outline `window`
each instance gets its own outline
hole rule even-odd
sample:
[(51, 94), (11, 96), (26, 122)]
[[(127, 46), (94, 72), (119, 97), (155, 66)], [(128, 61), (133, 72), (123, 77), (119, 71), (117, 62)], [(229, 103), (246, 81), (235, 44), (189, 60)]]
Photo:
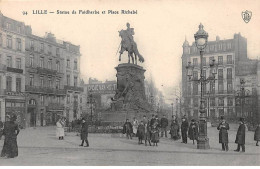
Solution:
[(215, 106), (215, 98), (210, 98), (210, 106)]
[(213, 94), (215, 93), (215, 83), (214, 82), (210, 82), (210, 93)]
[(51, 55), (52, 51), (51, 53), (52, 49), (51, 45), (48, 45), (48, 54)]
[(44, 105), (44, 96), (42, 95), (40, 95), (40, 101), (41, 105)]
[(67, 68), (70, 68), (70, 61), (71, 60), (67, 59)]
[(16, 40), (16, 47), (18, 51), (21, 51), (21, 40), (22, 39), (18, 38)]
[(223, 56), (218, 56), (218, 63), (219, 65), (223, 65)]
[(188, 83), (188, 95), (191, 95), (191, 83)]
[(67, 103), (70, 103), (70, 95), (67, 95)]
[(206, 78), (206, 70), (203, 70), (202, 73), (203, 77)]
[(227, 64), (233, 64), (232, 57), (232, 55), (227, 55)]
[(0, 45), (1, 47), (3, 42), (2, 35), (3, 34), (0, 34)]
[(29, 85), (32, 86), (34, 85), (34, 75), (32, 74), (31, 73), (29, 81)]
[(222, 44), (220, 42), (219, 46), (219, 50), (222, 50)]
[(77, 60), (74, 60), (74, 70), (77, 70)]
[(56, 56), (60, 56), (60, 49), (58, 48), (56, 48)]
[(40, 57), (40, 67), (43, 68), (44, 68), (44, 57)]
[(224, 106), (224, 98), (218, 98), (218, 106)]
[(227, 68), (227, 79), (232, 79), (232, 68)]
[(193, 66), (198, 66), (198, 59), (197, 58), (193, 58)]
[(219, 81), (218, 84), (218, 90), (219, 94), (223, 94), (224, 92), (224, 88), (223, 81)]
[(21, 58), (17, 58), (16, 61), (16, 68), (21, 69)]
[(30, 55), (29, 62), (29, 66), (32, 67), (33, 67), (34, 63), (34, 56), (32, 55)]
[(12, 46), (12, 37), (9, 35), (7, 35), (7, 48), (10, 48), (11, 50)]
[(233, 98), (229, 98), (231, 97), (227, 98), (227, 105), (229, 106), (233, 106)]
[(48, 87), (50, 87), (51, 89), (52, 85), (52, 80), (49, 76), (48, 81)]
[(10, 92), (11, 90), (12, 92), (12, 77), (8, 76), (6, 78), (6, 91)]
[(21, 92), (21, 78), (16, 78), (16, 92)]
[(67, 85), (70, 86), (70, 75), (67, 75)]
[(60, 89), (60, 79), (56, 79), (56, 89)]
[(42, 76), (40, 76), (40, 86), (43, 87), (44, 87), (44, 77)]
[(193, 78), (194, 80), (198, 80), (198, 72), (197, 71), (193, 71)]
[(12, 67), (12, 57), (11, 56), (7, 56), (7, 64), (6, 62), (7, 66), (8, 67)]
[(193, 83), (193, 95), (198, 95), (198, 83)]
[(227, 91), (228, 93), (232, 93), (233, 88), (232, 81), (233, 80), (227, 80)]
[(7, 22), (6, 24), (6, 28), (9, 29), (11, 29), (11, 24)]
[(59, 73), (60, 71), (60, 62), (58, 61), (56, 61), (56, 69)]
[(226, 51), (226, 43), (223, 43), (223, 51)]
[(210, 45), (210, 51), (213, 51), (214, 49), (214, 45)]
[(218, 80), (222, 80), (223, 78), (223, 69), (218, 69)]
[(74, 78), (74, 86), (78, 86), (78, 85), (77, 82), (78, 84), (77, 80), (78, 82), (78, 77), (76, 75)]
[(48, 62), (48, 69), (52, 69), (52, 59), (49, 59)]
[(227, 43), (227, 49), (231, 49), (231, 43), (229, 43), (231, 42)]
[(44, 52), (44, 43), (41, 43), (40, 46), (40, 51), (43, 52)]
[(18, 26), (17, 28), (17, 32), (20, 33), (21, 33), (21, 26)]
[(30, 48), (33, 49), (34, 49), (34, 41), (32, 39), (30, 42)]
[(212, 63), (214, 59), (214, 56), (210, 57), (209, 58), (209, 63)]

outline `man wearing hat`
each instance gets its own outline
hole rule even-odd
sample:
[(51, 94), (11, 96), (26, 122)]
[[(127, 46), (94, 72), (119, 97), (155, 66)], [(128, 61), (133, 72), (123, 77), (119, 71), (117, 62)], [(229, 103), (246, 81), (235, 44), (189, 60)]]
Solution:
[(193, 140), (193, 145), (194, 143), (195, 145), (194, 140), (198, 140), (198, 126), (195, 120), (196, 119), (192, 119), (190, 124), (188, 132), (188, 137), (189, 135), (190, 140)]
[(168, 120), (164, 114), (162, 119), (161, 117), (160, 126), (161, 124), (161, 136), (162, 138), (164, 133), (165, 133), (165, 137), (167, 138), (167, 134)]
[(83, 146), (84, 144), (84, 140), (86, 142), (86, 146), (84, 147), (89, 147), (88, 136), (88, 124), (86, 122), (85, 118), (82, 118), (81, 134), (81, 138), (82, 142), (80, 146)]
[(181, 129), (182, 139), (182, 143), (188, 144), (187, 143), (187, 134), (189, 126), (189, 124), (185, 116), (183, 116), (182, 119)]
[(244, 120), (244, 118), (240, 118), (239, 123), (240, 124), (237, 132), (235, 143), (239, 144), (238, 145), (236, 150), (233, 151), (239, 152), (240, 151), (240, 147), (242, 147), (242, 152), (245, 152), (245, 132), (246, 128)]
[(228, 151), (229, 147), (228, 149), (228, 135), (229, 125), (226, 121), (224, 117), (225, 116), (221, 116), (221, 122), (218, 126), (217, 128), (219, 131), (219, 143), (223, 144), (222, 145), (222, 151)]

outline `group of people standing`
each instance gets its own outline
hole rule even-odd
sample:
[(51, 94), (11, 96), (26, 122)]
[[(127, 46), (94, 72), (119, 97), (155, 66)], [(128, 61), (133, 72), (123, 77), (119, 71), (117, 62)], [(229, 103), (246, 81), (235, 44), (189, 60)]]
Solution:
[[(132, 124), (127, 118), (123, 128), (123, 134), (126, 134), (126, 137), (132, 139), (133, 135), (134, 136), (138, 137), (138, 144), (143, 144), (143, 139), (145, 142), (146, 147), (148, 142), (151, 147), (151, 141), (155, 147), (155, 145), (157, 146), (159, 141), (160, 135), (161, 132), (161, 137), (165, 136), (167, 139), (167, 131), (169, 123), (168, 120), (164, 114), (160, 121), (157, 115), (152, 115), (151, 119), (147, 118), (144, 114), (142, 121), (141, 119), (140, 124), (138, 121), (134, 116)], [(183, 117), (181, 126), (181, 128), (179, 124), (176, 116), (172, 116), (171, 124), (170, 127), (170, 131), (171, 139), (176, 140), (180, 139), (182, 136), (182, 143), (187, 143), (187, 137), (190, 136), (188, 137), (192, 140), (194, 145), (194, 140), (197, 140), (198, 134), (198, 126), (194, 119), (193, 121), (192, 119), (190, 126), (187, 120), (186, 116)], [(181, 136), (180, 133), (180, 128), (181, 130)]]

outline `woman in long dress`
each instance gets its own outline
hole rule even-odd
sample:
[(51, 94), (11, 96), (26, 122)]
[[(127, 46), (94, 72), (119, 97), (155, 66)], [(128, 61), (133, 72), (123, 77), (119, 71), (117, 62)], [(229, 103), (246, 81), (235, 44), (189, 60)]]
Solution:
[(20, 131), (17, 123), (15, 123), (17, 116), (15, 115), (13, 115), (10, 120), (11, 121), (6, 121), (4, 125), (3, 134), (5, 136), (4, 145), (1, 153), (1, 157), (13, 158), (18, 156), (18, 150), (17, 139), (17, 135), (18, 135)]
[(171, 135), (171, 139), (176, 140), (178, 140), (180, 135), (179, 134), (179, 129), (180, 129), (176, 116), (173, 116), (172, 122), (171, 125), (170, 133)]
[(64, 128), (63, 123), (61, 119), (59, 119), (56, 124), (57, 128), (56, 126), (56, 136), (60, 139), (58, 140), (63, 140), (64, 138)]
[(133, 133), (136, 137), (138, 126), (139, 125), (137, 120), (134, 116), (133, 123)]

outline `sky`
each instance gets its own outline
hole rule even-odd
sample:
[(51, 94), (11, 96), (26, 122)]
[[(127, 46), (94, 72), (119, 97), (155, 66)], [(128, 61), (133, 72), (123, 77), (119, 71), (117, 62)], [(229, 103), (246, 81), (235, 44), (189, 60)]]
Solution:
[[(145, 76), (147, 80), (152, 78), (159, 90), (165, 90), (179, 85), (181, 78), (181, 67), (182, 45), (186, 37), (191, 45), (194, 40), (194, 34), (198, 31), (198, 26), (201, 22), (209, 35), (209, 41), (214, 41), (218, 35), (221, 39), (233, 39), (234, 33), (238, 33), (247, 38), (248, 48), (248, 57), (254, 59), (260, 56), (260, 1), (256, 0), (195, 0), (134, 0), (130, 1), (122, 0), (112, 0), (108, 1), (102, 0), (68, 0), (64, 1), (52, 0), (21, 0), (13, 1), (0, 0), (0, 10), (6, 16), (23, 22), (27, 25), (31, 25), (33, 33), (39, 36), (44, 36), (45, 32), (49, 32), (54, 33), (57, 39), (64, 40), (80, 46), (81, 56), (80, 64), (81, 74), (86, 83), (90, 76), (102, 81), (109, 80), (116, 80), (116, 74), (115, 67), (119, 64), (117, 51), (121, 40), (118, 33), (121, 29), (126, 29), (126, 24), (128, 21), (135, 31), (134, 40), (136, 41), (139, 51), (145, 59), (144, 64), (138, 64), (142, 66), (146, 69)], [(137, 10), (137, 14), (128, 15), (126, 14), (107, 14), (108, 10), (118, 11), (123, 10)], [(249, 23), (245, 23), (241, 16), (241, 12), (247, 10), (252, 11), (252, 17)], [(55, 14), (39, 15), (32, 14), (32, 10), (43, 10), (54, 11)], [(96, 10), (100, 12), (98, 15), (82, 14), (78, 14), (79, 10)], [(70, 14), (56, 14), (57, 10), (70, 12)], [(127, 62), (127, 53), (122, 54), (123, 62)], [(71, 14), (72, 9), (77, 11), (77, 14)], [(29, 15), (23, 15), (22, 11), (27, 11)], [(101, 14), (102, 11), (106, 11), (106, 14)]]

